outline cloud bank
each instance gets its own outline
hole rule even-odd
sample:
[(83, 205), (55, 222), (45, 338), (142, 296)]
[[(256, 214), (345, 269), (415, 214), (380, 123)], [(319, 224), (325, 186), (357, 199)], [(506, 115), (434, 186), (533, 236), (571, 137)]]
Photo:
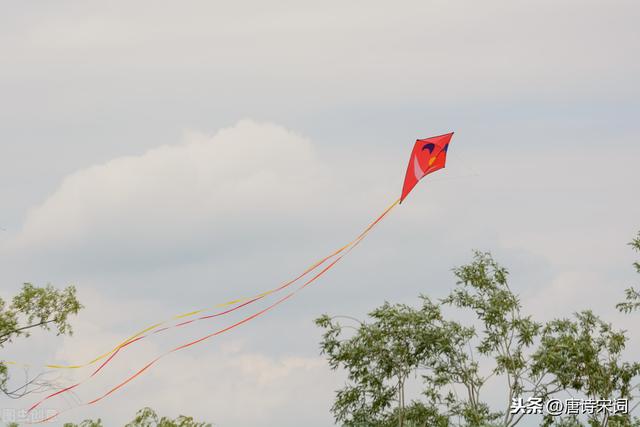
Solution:
[(219, 130), (215, 135), (189, 134), (181, 144), (161, 146), (139, 155), (116, 158), (103, 164), (80, 170), (66, 177), (57, 189), (41, 204), (28, 213), (22, 230), (12, 243), (13, 248), (32, 251), (55, 251), (59, 256), (90, 250), (93, 256), (106, 256), (105, 251), (117, 252), (123, 257), (147, 253), (164, 256), (182, 251), (205, 250), (232, 233), (237, 235), (258, 234), (274, 221), (294, 221), (302, 209), (310, 210), (329, 189), (325, 168), (317, 157), (308, 139), (278, 125), (244, 120), (233, 126)]

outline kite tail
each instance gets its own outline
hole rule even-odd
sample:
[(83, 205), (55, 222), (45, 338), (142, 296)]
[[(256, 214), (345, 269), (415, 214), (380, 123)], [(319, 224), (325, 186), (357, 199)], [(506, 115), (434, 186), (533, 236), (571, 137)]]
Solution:
[[(229, 313), (243, 307), (290, 286), (332, 258), (337, 257), (312, 277), (296, 289), (265, 308), (243, 319), (232, 325), (168, 351), (154, 359), (138, 371), (100, 397), (85, 403), (85, 405), (94, 404), (110, 395), (143, 373), (161, 359), (170, 354), (189, 347), (231, 330), (260, 316), (284, 302), (315, 281), (336, 265), (341, 259), (354, 249), (383, 218), (399, 203), (399, 198), (386, 209), (352, 241), (315, 263), (300, 275), (278, 287), (263, 293), (228, 310), (218, 313), (183, 322), (154, 331), (153, 335), (169, 329), (177, 328), (198, 321), (218, 317)], [(49, 399), (69, 391), (81, 385), (101, 371), (123, 348), (148, 336), (149, 335), (140, 335), (124, 342), (115, 349), (105, 362), (100, 365), (91, 375), (80, 382), (51, 394), (42, 399), (30, 407), (27, 414)], [(61, 412), (57, 413), (36, 423), (48, 421), (58, 416)], [(185, 317), (200, 313), (205, 310), (200, 310), (181, 316)], [(147, 331), (153, 330), (151, 326)]]
[[(172, 327), (160, 327), (175, 320), (182, 319), (213, 310), (214, 309), (234, 305), (248, 301), (253, 302), (263, 297), (277, 292), (293, 284), (307, 275), (326, 262), (344, 251), (365, 234), (383, 218), (397, 203), (397, 201), (389, 207), (356, 238), (327, 256), (310, 265), (306, 270), (293, 279), (277, 287), (256, 295), (233, 300), (218, 304), (212, 307), (193, 311), (174, 316), (165, 320), (151, 325), (137, 332), (118, 344), (110, 350), (85, 363), (72, 365), (50, 364), (43, 365), (45, 368), (54, 369), (78, 369), (88, 367), (110, 356), (121, 348), (129, 344), (130, 341), (137, 341), (136, 339), (151, 331), (162, 332)], [(1, 363), (12, 365), (27, 367), (32, 367), (27, 364), (23, 364), (13, 361), (0, 360)]]

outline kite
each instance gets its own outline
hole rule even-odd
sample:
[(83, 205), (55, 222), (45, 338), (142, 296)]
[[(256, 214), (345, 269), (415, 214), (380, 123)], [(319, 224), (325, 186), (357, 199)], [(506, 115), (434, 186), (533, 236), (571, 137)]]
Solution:
[(454, 132), (429, 138), (416, 140), (409, 162), (400, 199), (400, 204), (405, 199), (419, 181), (427, 175), (445, 167), (447, 153), (449, 144)]
[[(200, 338), (180, 345), (158, 356), (144, 365), (132, 375), (117, 384), (104, 394), (77, 406), (92, 405), (112, 394), (142, 374), (167, 355), (177, 352), (206, 341), (251, 321), (261, 316), (289, 299), (324, 275), (366, 238), (369, 233), (397, 206), (403, 202), (419, 181), (428, 175), (445, 167), (447, 154), (453, 132), (447, 134), (416, 140), (408, 164), (400, 197), (388, 207), (353, 240), (314, 263), (294, 278), (270, 290), (248, 297), (238, 299), (217, 305), (208, 309), (202, 309), (179, 315), (154, 324), (138, 332), (116, 346), (111, 350), (83, 364), (71, 365), (48, 364), (44, 367), (51, 369), (76, 369), (90, 366), (104, 360), (90, 375), (81, 381), (46, 396), (31, 406), (27, 411), (28, 414), (49, 399), (63, 394), (78, 387), (98, 374), (118, 355), (130, 346), (153, 334), (158, 334), (170, 329), (179, 328), (192, 323), (216, 318), (248, 306), (266, 297), (280, 292), (297, 284), (295, 288), (264, 308), (257, 311), (228, 326), (214, 331)], [(57, 412), (37, 422), (38, 423), (51, 420), (67, 410)], [(217, 308), (231, 307), (210, 315), (200, 315)], [(192, 316), (192, 320), (183, 320)], [(168, 323), (180, 320), (174, 324)]]

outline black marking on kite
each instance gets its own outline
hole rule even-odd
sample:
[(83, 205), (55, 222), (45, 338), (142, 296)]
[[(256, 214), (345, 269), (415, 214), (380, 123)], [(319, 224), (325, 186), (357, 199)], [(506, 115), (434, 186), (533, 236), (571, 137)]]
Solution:
[(435, 147), (436, 146), (432, 143), (427, 143), (422, 147), (422, 151), (425, 151), (423, 150), (428, 149), (430, 154), (432, 153)]

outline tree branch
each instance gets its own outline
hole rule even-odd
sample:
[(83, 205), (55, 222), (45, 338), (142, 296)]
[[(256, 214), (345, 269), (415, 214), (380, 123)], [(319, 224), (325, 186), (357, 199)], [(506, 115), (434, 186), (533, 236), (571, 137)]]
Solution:
[(55, 319), (51, 319), (49, 320), (43, 321), (36, 324), (25, 326), (12, 330), (1, 335), (0, 336), (0, 343), (4, 343), (8, 338), (9, 337), (15, 334), (18, 334), (23, 331), (26, 330), (46, 325), (47, 324), (55, 322)]

